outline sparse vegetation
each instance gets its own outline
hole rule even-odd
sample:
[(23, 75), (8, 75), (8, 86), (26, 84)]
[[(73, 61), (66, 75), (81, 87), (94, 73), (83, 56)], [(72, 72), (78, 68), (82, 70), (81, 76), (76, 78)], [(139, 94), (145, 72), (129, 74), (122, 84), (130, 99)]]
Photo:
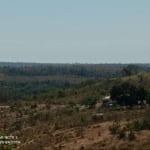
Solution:
[[(15, 146), (20, 150), (39, 149), (56, 150), (77, 150), (81, 149), (88, 150), (94, 150), (105, 149), (109, 150), (130, 149), (134, 148), (138, 150), (148, 150), (150, 137), (150, 118), (149, 120), (150, 112), (149, 104), (150, 74), (148, 73), (142, 73), (121, 77), (121, 72), (117, 76), (115, 71), (121, 71), (122, 67), (117, 66), (109, 70), (107, 65), (102, 70), (107, 68), (112, 74), (107, 75), (103, 72), (104, 78), (98, 77), (100, 69), (97, 65), (88, 67), (86, 65), (81, 67), (71, 66), (66, 69), (60, 67), (56, 67), (57, 69), (53, 71), (54, 75), (61, 72), (64, 77), (61, 81), (55, 81), (50, 79), (48, 73), (52, 68), (40, 74), (40, 72), (43, 68), (29, 67), (21, 68), (15, 68), (14, 72), (10, 73), (11, 67), (1, 68), (1, 72), (9, 76), (9, 80), (5, 78), (0, 82), (0, 112), (1, 123), (0, 126), (0, 134), (19, 136), (18, 137), (22, 144)], [(62, 82), (66, 74), (72, 75), (66, 80)], [(93, 75), (89, 74), (94, 70), (92, 69), (97, 69)], [(12, 149), (13, 145), (11, 145), (5, 149)], [(4, 145), (0, 145), (0, 149), (4, 149)], [(31, 68), (36, 72), (32, 73)], [(53, 85), (52, 82), (59, 83)], [(35, 77), (35, 74), (41, 77)], [(111, 95), (110, 100), (108, 95)], [(62, 70), (59, 72), (59, 68)], [(74, 70), (69, 70), (71, 68)], [(65, 73), (63, 74), (63, 69)], [(39, 80), (38, 82), (34, 80)]]

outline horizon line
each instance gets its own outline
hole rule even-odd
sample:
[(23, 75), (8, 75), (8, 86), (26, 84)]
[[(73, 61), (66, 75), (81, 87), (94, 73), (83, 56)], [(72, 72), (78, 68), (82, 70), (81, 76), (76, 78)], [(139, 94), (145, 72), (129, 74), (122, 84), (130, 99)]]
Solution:
[(9, 63), (16, 64), (14, 63), (23, 64), (91, 64), (95, 65), (102, 64), (150, 64), (150, 62), (101, 62), (97, 63), (89, 62), (39, 62), (41, 61), (38, 62), (34, 61), (36, 62), (26, 61), (0, 61), (0, 63)]

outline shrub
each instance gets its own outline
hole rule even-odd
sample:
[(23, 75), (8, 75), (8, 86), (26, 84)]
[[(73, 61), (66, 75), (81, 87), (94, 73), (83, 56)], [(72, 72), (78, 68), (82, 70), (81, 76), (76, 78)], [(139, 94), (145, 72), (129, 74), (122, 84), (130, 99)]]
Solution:
[(127, 128), (130, 130), (140, 131), (142, 129), (142, 125), (140, 121), (136, 120), (132, 122), (126, 124)]
[(121, 139), (126, 137), (126, 130), (127, 129), (123, 128), (119, 130), (118, 133), (118, 138)]
[(150, 121), (146, 119), (141, 120), (139, 121), (140, 120), (136, 120), (127, 124), (126, 125), (129, 130), (139, 131), (142, 130), (150, 130)]
[(145, 130), (150, 130), (150, 121), (145, 119), (142, 121), (142, 129)]
[(117, 134), (119, 130), (120, 126), (121, 125), (117, 122), (114, 122), (109, 128), (110, 133), (113, 134)]
[(37, 104), (33, 104), (29, 107), (32, 109), (36, 109), (37, 108)]
[(128, 135), (128, 140), (131, 141), (135, 140), (136, 137), (134, 132), (132, 131), (134, 130), (130, 130), (129, 134)]
[(57, 93), (57, 97), (60, 98), (62, 98), (66, 96), (65, 92), (61, 90), (60, 89)]
[(94, 114), (96, 115), (92, 115), (92, 121), (97, 122), (105, 120), (104, 119), (104, 118), (103, 114), (99, 115), (100, 114)]
[(97, 98), (92, 96), (88, 96), (90, 97), (87, 97), (82, 100), (81, 99), (81, 103), (80, 101), (81, 105), (85, 105), (86, 106), (90, 109), (95, 107), (97, 100)]
[(82, 147), (81, 145), (80, 150), (84, 150), (85, 149), (83, 145)]

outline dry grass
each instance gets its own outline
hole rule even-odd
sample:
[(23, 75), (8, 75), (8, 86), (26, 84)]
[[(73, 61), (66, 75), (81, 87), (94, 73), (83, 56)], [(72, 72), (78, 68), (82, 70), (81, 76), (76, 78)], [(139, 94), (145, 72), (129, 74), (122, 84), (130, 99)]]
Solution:
[[(33, 107), (33, 102), (25, 103), (21, 103), (11, 110), (11, 106), (6, 112), (5, 110), (3, 114), (0, 114), (1, 120), (0, 128), (0, 132), (8, 134), (17, 135), (22, 144), (18, 146), (17, 150), (149, 150), (150, 146), (150, 130), (136, 131), (135, 132), (136, 139), (132, 141), (129, 141), (128, 138), (119, 139), (117, 136), (110, 134), (109, 127), (113, 124), (114, 120), (120, 121), (122, 127), (127, 121), (131, 121), (136, 118), (142, 119), (145, 114), (148, 114), (146, 109), (141, 109), (126, 110), (114, 111), (104, 111), (104, 120), (96, 123), (93, 121), (92, 123), (92, 114), (96, 112), (96, 109), (91, 110), (79, 111), (81, 110), (75, 111), (76, 109), (70, 112), (70, 108), (60, 105), (53, 105), (48, 109), (45, 104), (39, 104), (35, 107)], [(59, 115), (58, 118), (55, 116)], [(34, 124), (32, 124), (34, 120)]]

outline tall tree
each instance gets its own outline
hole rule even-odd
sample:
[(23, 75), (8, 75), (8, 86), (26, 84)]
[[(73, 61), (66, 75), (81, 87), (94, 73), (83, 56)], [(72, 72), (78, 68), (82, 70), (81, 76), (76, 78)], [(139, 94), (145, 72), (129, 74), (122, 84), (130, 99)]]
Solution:
[(142, 87), (137, 87), (129, 83), (121, 83), (121, 84), (113, 86), (111, 90), (111, 99), (117, 101), (117, 103), (121, 105), (132, 106), (138, 104), (138, 101), (144, 102), (142, 101), (144, 100), (146, 96), (146, 92), (144, 88)]

